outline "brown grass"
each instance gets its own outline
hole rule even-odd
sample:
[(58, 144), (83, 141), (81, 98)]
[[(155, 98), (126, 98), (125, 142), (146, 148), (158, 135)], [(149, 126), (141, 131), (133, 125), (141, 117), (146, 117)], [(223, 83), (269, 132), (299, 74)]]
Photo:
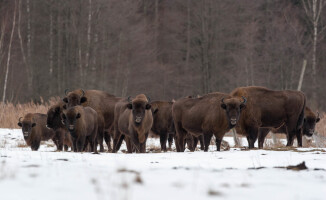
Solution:
[(21, 104), (17, 104), (15, 105), (9, 102), (5, 103), (0, 102), (0, 106), (1, 110), (0, 115), (0, 128), (19, 128), (18, 124), (17, 126), (18, 120), (21, 116), (22, 117), (28, 113), (42, 113), (46, 114), (49, 108), (49, 107), (53, 105), (59, 101), (58, 97), (54, 98), (54, 97), (49, 100), (50, 101), (45, 102), (41, 96), (40, 101), (42, 103), (35, 103), (31, 101), (32, 102)]

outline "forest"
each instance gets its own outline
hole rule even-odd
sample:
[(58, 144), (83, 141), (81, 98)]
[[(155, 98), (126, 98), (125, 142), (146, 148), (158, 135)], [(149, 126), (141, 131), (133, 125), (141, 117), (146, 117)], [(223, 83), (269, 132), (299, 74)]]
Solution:
[(65, 89), (72, 90), (78, 88), (103, 90), (117, 96), (133, 96), (143, 92), (154, 100), (170, 100), (189, 95), (200, 95), (212, 92), (230, 92), (237, 87), (254, 85), (263, 86), (277, 90), (301, 90), (306, 94), (309, 107), (326, 111), (325, 96), (326, 54), (325, 25), (326, 16), (325, 1), (320, 0), (169, 0), (11, 0), (0, 0), (0, 101), (13, 103), (38, 102), (42, 99), (46, 100), (54, 96), (63, 96)]

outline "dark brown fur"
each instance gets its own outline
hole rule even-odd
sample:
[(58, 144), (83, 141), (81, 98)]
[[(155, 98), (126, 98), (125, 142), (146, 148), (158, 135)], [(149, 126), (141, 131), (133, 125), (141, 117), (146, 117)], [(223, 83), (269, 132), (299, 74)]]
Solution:
[(103, 137), (108, 147), (108, 151), (111, 151), (111, 137), (113, 134), (114, 110), (115, 104), (122, 99), (110, 94), (103, 91), (95, 90), (86, 90), (84, 96), (81, 89), (77, 89), (68, 93), (66, 97), (62, 100), (66, 103), (67, 108), (78, 105), (81, 105), (85, 107), (88, 106), (92, 108), (97, 112), (99, 117), (98, 122), (99, 122), (98, 127), (98, 142), (100, 145), (100, 152), (104, 152), (103, 141)]
[(63, 111), (63, 107), (65, 104), (64, 102), (60, 102), (50, 107), (47, 113), (47, 127), (52, 129), (55, 131), (55, 135), (53, 139), (53, 140), (57, 147), (57, 150), (62, 151), (64, 146), (65, 151), (67, 151), (69, 146), (70, 147), (72, 148), (72, 140), (70, 135), (67, 129), (62, 122), (61, 116)]
[(96, 143), (98, 127), (98, 116), (95, 110), (89, 107), (75, 106), (70, 108), (69, 108), (63, 112), (62, 117), (63, 121), (71, 135), (73, 142), (73, 147), (75, 152), (82, 152), (87, 144), (88, 142), (91, 148), (90, 151), (97, 153), (97, 147)]
[(115, 138), (119, 138), (119, 142), (114, 146), (113, 152), (117, 152), (119, 147), (118, 144), (121, 144), (123, 138), (125, 138), (127, 146), (128, 152), (131, 153), (135, 150), (141, 153), (146, 153), (146, 141), (150, 130), (152, 126), (153, 120), (152, 113), (150, 109), (151, 107), (145, 95), (141, 94), (142, 95), (138, 95), (130, 102), (123, 100), (116, 104), (115, 113), (115, 126), (114, 130), (115, 134)]
[(172, 108), (173, 102), (163, 101), (153, 101), (155, 102), (151, 102), (151, 108), (153, 115), (153, 124), (151, 130), (154, 134), (159, 135), (160, 137), (161, 150), (163, 151), (167, 151), (166, 145), (168, 138), (169, 140), (169, 147), (171, 150), (172, 141), (174, 134), (175, 136), (175, 131), (173, 122), (172, 113)]
[(293, 146), (294, 135), (297, 137), (299, 146), (302, 146), (302, 139), (301, 130), (303, 123), (305, 103), (305, 96), (302, 92), (286, 90), (284, 91), (276, 91), (261, 87), (253, 87), (244, 87), (236, 88), (231, 94), (232, 97), (237, 97), (244, 96), (247, 100), (246, 109), (241, 114), (239, 126), (237, 128), (237, 132), (241, 133), (246, 136), (249, 144), (249, 148), (254, 148), (254, 144), (258, 136), (258, 131), (260, 132), (258, 137), (259, 148), (263, 148), (264, 139), (268, 133), (270, 128), (278, 128), (284, 125), (287, 129), (287, 133), (288, 141), (287, 146)]
[(18, 124), (21, 128), (22, 126), (22, 130), (24, 137), (24, 138), (28, 146), (31, 146), (32, 151), (37, 151), (39, 148), (41, 141), (46, 141), (53, 138), (55, 133), (52, 129), (50, 129), (46, 128), (46, 125), (47, 115), (39, 113), (27, 113), (22, 120), (19, 120)]
[[(177, 139), (176, 143), (177, 151), (180, 152), (184, 151), (184, 140), (188, 132), (189, 133), (196, 137), (204, 135), (205, 145), (205, 151), (208, 151), (208, 147), (212, 136), (214, 134), (216, 138), (216, 143), (217, 149), (219, 152), (221, 142), (225, 133), (235, 126), (234, 121), (236, 122), (239, 117), (241, 109), (244, 108), (245, 101), (240, 98), (231, 98), (231, 96), (227, 94), (221, 93), (211, 93), (195, 99), (189, 98), (183, 98), (176, 101), (173, 105), (172, 110), (175, 128), (176, 129)], [(231, 119), (233, 120), (231, 125)]]
[[(316, 114), (312, 112), (310, 108), (306, 106), (305, 109), (304, 116), (305, 114), (304, 121), (302, 131), (302, 135), (306, 135), (308, 137), (312, 137), (315, 131), (315, 126), (320, 120), (319, 116), (315, 115)], [(284, 125), (278, 129), (272, 129), (270, 130), (274, 133), (285, 133), (286, 135), (286, 128)]]

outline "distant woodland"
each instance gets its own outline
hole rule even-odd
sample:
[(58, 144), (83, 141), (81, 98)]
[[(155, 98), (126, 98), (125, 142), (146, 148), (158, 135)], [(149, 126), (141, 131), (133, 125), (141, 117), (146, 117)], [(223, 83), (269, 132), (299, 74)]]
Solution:
[(240, 86), (258, 85), (278, 90), (302, 90), (307, 96), (309, 106), (321, 110), (326, 110), (325, 100), (326, 96), (326, 13), (324, 0), (0, 0), (0, 101), (17, 102), (39, 101), (41, 96), (46, 100), (53, 96), (63, 96), (66, 88), (72, 90), (78, 88), (103, 90), (118, 96), (133, 96), (143, 92), (154, 100), (169, 100), (191, 95), (200, 95), (211, 92), (229, 92)]

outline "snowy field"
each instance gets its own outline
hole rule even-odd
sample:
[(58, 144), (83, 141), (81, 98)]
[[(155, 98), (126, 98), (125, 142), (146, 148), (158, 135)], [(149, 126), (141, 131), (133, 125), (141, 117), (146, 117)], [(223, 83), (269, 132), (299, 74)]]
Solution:
[[(174, 152), (137, 154), (125, 154), (121, 152), (116, 154), (104, 153), (97, 155), (87, 153), (55, 152), (55, 148), (52, 142), (43, 143), (38, 152), (32, 152), (29, 147), (24, 146), (21, 130), (0, 129), (0, 200), (60, 200), (64, 199), (93, 200), (152, 200), (168, 199), (189, 200), (196, 199), (200, 200), (207, 199), (254, 199), (319, 200), (326, 200), (326, 149), (300, 148), (281, 151), (261, 150), (247, 150), (236, 148), (232, 148), (228, 151), (215, 152), (213, 146), (209, 153), (200, 151), (179, 153)], [(286, 167), (290, 165), (296, 165), (304, 161), (308, 169), (299, 171), (276, 167)], [(148, 144), (149, 148), (159, 147), (159, 139), (149, 139)], [(233, 143), (231, 137), (226, 138), (232, 147)]]

